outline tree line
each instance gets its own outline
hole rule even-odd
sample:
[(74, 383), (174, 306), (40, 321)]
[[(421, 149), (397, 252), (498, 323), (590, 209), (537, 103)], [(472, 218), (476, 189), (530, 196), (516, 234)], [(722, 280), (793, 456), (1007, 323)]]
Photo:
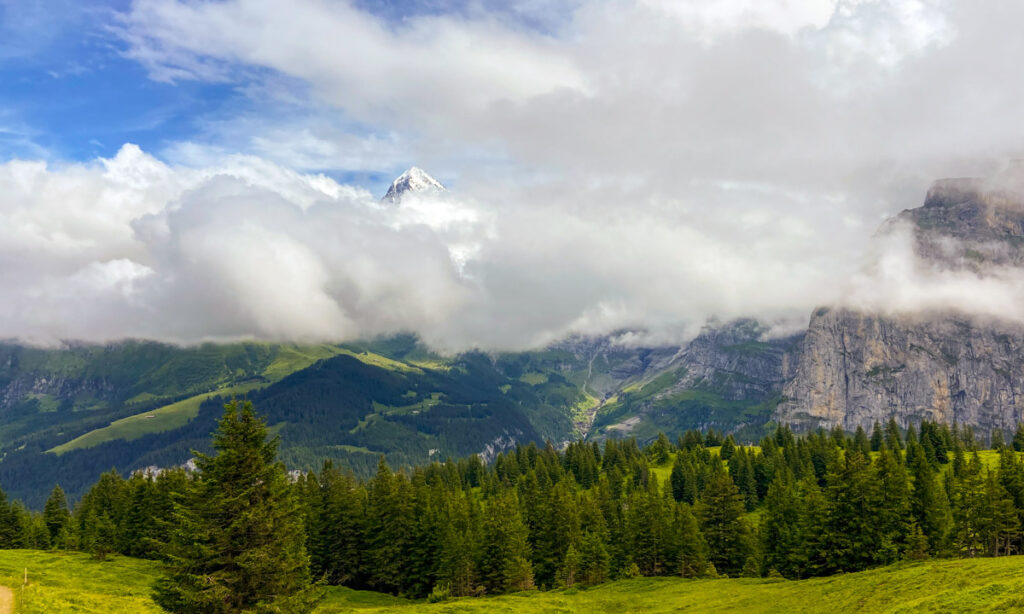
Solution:
[[(39, 514), (0, 497), (0, 547), (62, 548), (86, 551), (101, 559), (112, 553), (166, 560), (169, 573), (156, 590), (157, 601), (172, 611), (197, 611), (202, 599), (225, 606), (201, 611), (241, 611), (269, 595), (287, 595), (298, 612), (311, 601), (310, 582), (434, 599), (595, 584), (622, 577), (671, 575), (687, 577), (776, 576), (795, 579), (862, 570), (907, 559), (1012, 555), (1024, 552), (1024, 492), (1024, 426), (1008, 441), (993, 432), (985, 462), (974, 430), (925, 421), (903, 431), (894, 421), (849, 435), (837, 428), (798, 435), (782, 426), (755, 445), (738, 445), (731, 435), (688, 431), (673, 441), (663, 434), (643, 448), (635, 439), (569, 443), (566, 447), (519, 445), (486, 464), (477, 456), (395, 471), (381, 458), (375, 477), (363, 481), (327, 461), (320, 471), (289, 476), (275, 459), (276, 444), (249, 405), (229, 404), (214, 440), (215, 455), (199, 455), (195, 474), (178, 469), (122, 477), (115, 471), (104, 473), (72, 510), (58, 485)], [(259, 578), (275, 578), (273, 586), (259, 585)]]

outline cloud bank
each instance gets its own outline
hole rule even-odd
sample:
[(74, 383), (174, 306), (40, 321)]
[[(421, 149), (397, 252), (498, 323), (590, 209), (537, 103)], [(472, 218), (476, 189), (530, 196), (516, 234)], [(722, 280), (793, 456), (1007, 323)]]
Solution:
[[(177, 341), (244, 338), (335, 340), (410, 329), (441, 349), (533, 347), (572, 333), (644, 327), (652, 340), (684, 340), (710, 318), (754, 317), (792, 327), (818, 305), (842, 302), (873, 308), (951, 305), (1022, 320), (1012, 274), (998, 271), (982, 279), (923, 267), (901, 239), (872, 248), (871, 236), (884, 218), (920, 203), (931, 179), (951, 175), (985, 175), (1024, 148), (1024, 82), (1018, 78), (1024, 5), (943, 0), (814, 0), (803, 2), (612, 0), (592, 2), (515, 3), (499, 15), (485, 7), (386, 18), (348, 2), (245, 0), (214, 2), (136, 0), (109, 24), (117, 43), (157, 81), (221, 83), (296, 113), (211, 118), (199, 133), (147, 154), (130, 145), (108, 160), (58, 166), (16, 160), (0, 165), (0, 336), (39, 340), (148, 337)], [(451, 195), (383, 207), (375, 194), (331, 180), (329, 174), (372, 169), (396, 172), (414, 163), (455, 184)]]

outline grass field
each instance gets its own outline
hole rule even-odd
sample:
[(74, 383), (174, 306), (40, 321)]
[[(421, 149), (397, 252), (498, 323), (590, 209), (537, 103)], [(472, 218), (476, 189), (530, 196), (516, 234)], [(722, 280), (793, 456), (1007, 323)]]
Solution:
[(161, 432), (181, 427), (197, 416), (202, 402), (217, 395), (228, 397), (234, 395), (241, 396), (250, 391), (266, 385), (265, 383), (249, 383), (228, 387), (216, 391), (193, 396), (183, 400), (151, 411), (133, 415), (115, 421), (105, 427), (93, 430), (47, 451), (60, 455), (71, 450), (90, 448), (115, 439), (133, 440), (147, 434)]
[[(583, 590), (535, 591), (497, 597), (460, 599), (436, 604), (406, 600), (382, 594), (331, 587), (316, 613), (470, 614), (552, 612), (557, 613), (682, 612), (821, 613), (997, 612), (1024, 611), (1024, 556), (902, 564), (865, 572), (799, 581), (756, 579), (689, 580), (674, 578), (643, 578), (619, 581)], [(87, 555), (19, 550), (0, 550), (0, 584), (12, 587), (18, 601), (17, 612), (24, 614), (75, 612), (111, 614), (159, 612), (148, 596), (159, 567), (156, 563), (117, 556), (105, 562), (92, 561)], [(22, 588), (25, 568), (30, 582)]]
[[(150, 586), (158, 572), (158, 565), (152, 562), (122, 557), (113, 557), (104, 562), (98, 562), (83, 554), (24, 550), (0, 550), (0, 584), (10, 587), (14, 592), (17, 604), (15, 611), (19, 614), (34, 614), (72, 612), (104, 614), (140, 614), (161, 612), (149, 597)], [(24, 584), (27, 569), (28, 585)]]

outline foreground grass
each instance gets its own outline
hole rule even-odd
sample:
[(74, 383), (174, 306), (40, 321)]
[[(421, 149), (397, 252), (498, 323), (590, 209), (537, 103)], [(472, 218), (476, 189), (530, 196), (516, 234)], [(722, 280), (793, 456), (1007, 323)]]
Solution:
[[(562, 613), (675, 612), (790, 612), (797, 613), (880, 612), (938, 612), (1024, 611), (1024, 556), (902, 564), (872, 571), (799, 581), (754, 579), (689, 580), (674, 578), (643, 578), (619, 581), (584, 590), (537, 591), (497, 597), (460, 599), (435, 604), (331, 586), (317, 613), (466, 614), (548, 612)], [(160, 612), (149, 597), (150, 587), (160, 568), (156, 563), (120, 557), (99, 563), (82, 554), (0, 549), (0, 583), (13, 588), (18, 599), (17, 613), (75, 612), (116, 614)], [(28, 585), (22, 590), (24, 570), (28, 569)]]
[[(10, 587), (14, 591), (17, 604), (15, 611), (19, 614), (38, 614), (64, 612), (77, 612), (103, 614), (136, 614), (156, 613), (162, 611), (149, 599), (150, 586), (158, 572), (158, 565), (153, 562), (116, 556), (100, 563), (83, 554), (25, 550), (0, 550), (0, 584)], [(24, 584), (26, 569), (28, 584)]]

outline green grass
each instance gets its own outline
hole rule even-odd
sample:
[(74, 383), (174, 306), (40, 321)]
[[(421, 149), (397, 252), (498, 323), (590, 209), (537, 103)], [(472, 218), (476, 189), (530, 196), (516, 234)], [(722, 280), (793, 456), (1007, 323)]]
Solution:
[(115, 421), (105, 427), (93, 430), (47, 451), (59, 455), (72, 450), (90, 448), (115, 439), (133, 440), (148, 434), (166, 431), (182, 427), (197, 416), (202, 402), (215, 396), (241, 396), (264, 385), (254, 382), (225, 388), (221, 390), (197, 395), (152, 411), (133, 415)]
[(531, 592), (491, 598), (456, 600), (440, 604), (410, 603), (380, 603), (351, 591), (335, 596), (321, 607), (321, 612), (463, 613), (485, 613), (550, 612), (555, 613), (682, 612), (809, 613), (862, 612), (869, 613), (1017, 611), (1024, 607), (1022, 563), (1011, 558), (982, 559), (906, 564), (866, 572), (800, 581), (757, 579), (689, 580), (671, 578), (645, 578), (620, 581), (578, 591)]
[(528, 372), (521, 375), (519, 379), (522, 382), (532, 386), (537, 386), (546, 383), (549, 379), (548, 374), (540, 372)]
[[(448, 614), (553, 612), (558, 613), (678, 612), (821, 613), (854, 612), (873, 613), (1020, 611), (1024, 608), (1024, 559), (1018, 556), (993, 559), (972, 559), (900, 564), (870, 571), (797, 581), (758, 579), (689, 580), (677, 578), (642, 578), (613, 582), (583, 590), (534, 591), (496, 597), (458, 599), (436, 604), (330, 586), (317, 614), (361, 613)], [(160, 570), (157, 563), (116, 556), (102, 563), (80, 554), (0, 549), (0, 583), (13, 588), (18, 601), (17, 613), (30, 614), (73, 611), (100, 614), (154, 613), (158, 610), (149, 597), (150, 587)], [(23, 570), (28, 569), (29, 585), (22, 591)]]
[[(103, 614), (140, 614), (162, 612), (149, 598), (150, 587), (158, 572), (157, 563), (117, 556), (102, 562), (92, 560), (89, 556), (77, 553), (48, 552), (27, 550), (0, 550), (0, 583), (11, 588), (17, 601), (16, 613), (21, 614), (48, 614), (60, 612), (77, 612)], [(23, 586), (26, 569), (29, 584)]]
[(338, 353), (349, 355), (366, 364), (393, 371), (413, 373), (423, 373), (423, 370), (419, 367), (392, 359), (381, 355), (366, 351), (358, 352), (342, 348), (339, 348)]
[(339, 347), (328, 345), (306, 346), (292, 345), (283, 345), (278, 348), (273, 361), (263, 370), (263, 376), (273, 383), (297, 371), (306, 368), (320, 360), (330, 358), (344, 352)]

